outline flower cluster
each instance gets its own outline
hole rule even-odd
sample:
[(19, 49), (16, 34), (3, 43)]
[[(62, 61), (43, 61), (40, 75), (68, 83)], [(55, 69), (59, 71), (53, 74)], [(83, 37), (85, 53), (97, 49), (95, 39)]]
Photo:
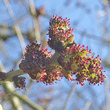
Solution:
[(45, 49), (40, 50), (40, 45), (36, 42), (34, 42), (32, 43), (26, 47), (26, 52), (24, 58), (21, 62), (19, 66), (21, 70), (22, 69), (25, 72), (29, 74), (30, 77), (38, 82), (39, 82), (39, 81), (47, 84), (51, 84), (55, 81), (53, 80), (59, 80), (60, 75), (61, 77), (61, 73), (62, 69), (61, 66), (51, 65), (50, 62), (51, 55), (50, 52), (49, 53), (47, 49), (43, 50)]
[(25, 88), (25, 83), (26, 85), (25, 80), (27, 78), (23, 77), (14, 77), (13, 80), (15, 88), (21, 88), (21, 89)]
[(64, 48), (68, 43), (69, 37), (70, 39), (73, 31), (73, 29), (68, 26), (70, 26), (69, 21), (70, 20), (66, 18), (64, 19), (61, 17), (53, 16), (53, 18), (51, 18), (50, 22), (50, 26), (48, 30), (49, 31), (48, 35), (49, 33), (49, 38), (48, 43), (51, 48), (57, 51), (61, 51), (63, 48), (64, 50)]
[(41, 81), (42, 82), (46, 84), (51, 84), (49, 85), (54, 84), (55, 80), (60, 80), (60, 77), (64, 76), (62, 74), (62, 68), (59, 66), (55, 66), (51, 67), (50, 65), (50, 67), (46, 69), (41, 71), (42, 72), (37, 73), (36, 78), (37, 82)]
[(22, 69), (24, 72), (29, 73), (29, 74), (32, 79), (36, 79), (36, 75), (37, 73), (42, 71), (42, 69), (44, 69), (48, 66), (50, 57), (50, 53), (48, 52), (46, 51), (48, 50), (40, 50), (40, 45), (36, 42), (34, 42), (32, 43), (26, 47), (26, 52), (24, 58), (20, 64), (19, 66), (21, 70)]
[(84, 48), (84, 44), (83, 46), (77, 45), (74, 41), (72, 46), (68, 47), (59, 54), (61, 54), (59, 58), (58, 59), (59, 64), (67, 71), (68, 71), (68, 75), (66, 75), (71, 77), (67, 77), (68, 79), (71, 78), (72, 80), (71, 76), (74, 74), (75, 76), (76, 74), (76, 78), (77, 79), (72, 79), (78, 81), (81, 85), (84, 85), (84, 81), (88, 80), (90, 83), (91, 84), (95, 85), (96, 84), (102, 83), (104, 81), (105, 75), (103, 75), (103, 70), (102, 72), (103, 68), (101, 66), (101, 59), (98, 59), (99, 56), (95, 57), (97, 58), (89, 57), (88, 54), (92, 52), (91, 51), (90, 49), (89, 51), (87, 46), (85, 50)]
[[(85, 49), (84, 45), (81, 46), (76, 44), (73, 40), (74, 40), (74, 35), (72, 35), (73, 30), (74, 29), (70, 28), (69, 19), (65, 18), (64, 20), (62, 17), (53, 16), (50, 21), (50, 26), (48, 32), (49, 37), (48, 41), (48, 45), (53, 49), (55, 50), (55, 54), (52, 56), (50, 52), (49, 53), (47, 49), (40, 49), (40, 44), (39, 44), (36, 42), (31, 43), (31, 44), (26, 47), (26, 52), (24, 56), (24, 58), (21, 62), (19, 66), (24, 72), (28, 73), (30, 77), (38, 82), (42, 82), (46, 84), (52, 84), (56, 81), (61, 79), (60, 78), (64, 77), (69, 80), (76, 81), (78, 81), (79, 84), (84, 85), (84, 81), (89, 81), (89, 83), (94, 85), (96, 84), (100, 84), (104, 81), (105, 75), (103, 75), (103, 67), (101, 67), (101, 59), (97, 58), (100, 56), (98, 56), (94, 58), (89, 55), (91, 53), (91, 49), (90, 51), (87, 46)], [(75, 79), (71, 76), (75, 75), (76, 77)], [(54, 60), (54, 61), (51, 60), (55, 59)]]

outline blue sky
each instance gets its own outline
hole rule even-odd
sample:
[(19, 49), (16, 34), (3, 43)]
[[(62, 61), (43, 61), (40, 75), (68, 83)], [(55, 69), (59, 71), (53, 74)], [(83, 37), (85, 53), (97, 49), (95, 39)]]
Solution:
[[(100, 58), (104, 59), (106, 58), (107, 50), (108, 49), (104, 44), (103, 48), (101, 47), (103, 42), (102, 41), (102, 32), (103, 28), (102, 23), (104, 19), (104, 15), (103, 17), (98, 17), (99, 12), (103, 10), (103, 4), (99, 1), (101, 0), (73, 0), (73, 2), (69, 5), (64, 5), (66, 2), (66, 0), (37, 0), (35, 1), (37, 9), (38, 8), (44, 5), (47, 14), (51, 16), (54, 15), (70, 18), (71, 27), (75, 29), (74, 30), (73, 34), (75, 34), (75, 42), (79, 43), (82, 45), (89, 46), (89, 47), (95, 54), (95, 56), (100, 55)], [(20, 47), (20, 44), (17, 37), (12, 37), (14, 38), (10, 38), (9, 40), (5, 42), (5, 46), (7, 51), (7, 53), (12, 59), (7, 59), (9, 60), (9, 64), (6, 64), (6, 70), (8, 71), (13, 68), (11, 61), (12, 60), (12, 61), (17, 59), (22, 51)], [(0, 1), (0, 14), (1, 12), (0, 19), (0, 24), (5, 23), (9, 25), (11, 25), (13, 24), (9, 22), (9, 15), (7, 14), (7, 10), (4, 6), (4, 5), (2, 1)], [(24, 6), (19, 3), (15, 5), (16, 4), (12, 3), (12, 9), (13, 9), (17, 19), (18, 17), (19, 19), (20, 15), (26, 14), (26, 10), (25, 10)], [(105, 95), (104, 90), (104, 84), (101, 86), (92, 86), (91, 84), (91, 88), (93, 88), (96, 93), (98, 100), (104, 100), (105, 97), (103, 96)], [(24, 32), (31, 29), (33, 25), (32, 23), (32, 19), (28, 16), (24, 19), (26, 20), (20, 25), (21, 28)], [(41, 29), (46, 31), (49, 26), (49, 19), (44, 17), (43, 16), (40, 20)], [(60, 81), (52, 87), (57, 87), (58, 89), (58, 85), (64, 85), (64, 87), (68, 89), (68, 83), (65, 83), (65, 80), (61, 81), (63, 82)], [(41, 86), (41, 88), (44, 88), (46, 86), (42, 84), (37, 84), (36, 86), (36, 81), (32, 88), (37, 92), (36, 87)], [(5, 59), (3, 55), (0, 51), (0, 59), (5, 65), (5, 63), (6, 57)], [(77, 1), (81, 1), (81, 3), (80, 7), (76, 7), (76, 4), (79, 2)], [(91, 100), (88, 91), (86, 91), (87, 96), (88, 100)], [(82, 88), (82, 86), (78, 85), (77, 86), (77, 90), (83, 89)], [(82, 35), (77, 31), (86, 32), (84, 35)], [(105, 68), (104, 70), (106, 70), (106, 74), (108, 74), (110, 70)], [(21, 10), (21, 14), (17, 13), (20, 9)], [(90, 38), (89, 34), (94, 36), (92, 37), (94, 38)], [(85, 86), (86, 89), (88, 85), (88, 82)], [(26, 42), (25, 41), (26, 45), (28, 44), (27, 40)], [(100, 97), (98, 97), (98, 94), (100, 94)], [(50, 87), (51, 86), (47, 86), (46, 88)], [(48, 38), (48, 37), (46, 34), (45, 36)], [(29, 1), (26, 2), (29, 3)], [(76, 22), (76, 26), (75, 24)]]

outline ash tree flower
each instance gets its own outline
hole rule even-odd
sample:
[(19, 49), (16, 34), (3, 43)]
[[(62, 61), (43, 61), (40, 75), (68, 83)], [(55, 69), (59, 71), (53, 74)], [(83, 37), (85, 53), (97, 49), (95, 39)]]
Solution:
[(101, 66), (101, 59), (98, 59), (99, 56), (98, 56), (95, 58), (91, 57), (93, 58), (91, 58), (87, 55), (92, 52), (91, 51), (90, 49), (89, 51), (87, 46), (85, 50), (84, 47), (85, 46), (75, 45), (77, 44), (73, 42), (73, 45), (70, 47), (68, 47), (59, 54), (61, 54), (58, 59), (59, 64), (67, 71), (69, 71), (69, 77), (70, 75), (70, 79), (72, 75), (76, 75), (76, 81), (78, 81), (82, 86), (84, 83), (84, 81), (88, 80), (91, 84), (95, 85), (96, 84), (102, 83), (104, 81), (105, 75), (103, 75), (103, 68)]
[[(91, 84), (95, 85), (96, 84), (102, 84), (102, 82), (104, 82), (105, 75), (103, 73), (103, 67), (101, 67), (101, 59), (99, 59), (99, 54), (96, 58), (90, 57), (91, 52), (92, 51), (88, 49), (88, 45), (86, 48), (83, 44), (82, 47), (79, 43), (79, 45), (73, 41), (75, 36), (72, 34), (73, 30), (70, 26), (69, 21), (70, 20), (66, 18), (64, 19), (61, 17), (53, 16), (50, 20), (49, 25), (50, 23), (50, 26), (48, 30), (49, 39), (48, 40), (48, 44), (51, 48), (55, 50), (55, 54), (53, 56), (49, 51), (48, 53), (48, 49), (40, 49), (40, 44), (39, 44), (36, 42), (31, 43), (31, 44), (26, 47), (26, 51), (24, 57), (19, 66), (24, 72), (28, 73), (30, 77), (38, 82), (42, 82), (46, 84), (52, 84), (56, 81), (62, 79), (60, 78), (64, 77), (69, 80), (73, 81), (77, 81), (79, 84), (84, 85), (84, 82), (87, 81)], [(77, 78), (73, 78), (73, 75), (77, 76), (75, 77)], [(56, 61), (51, 61), (54, 59)]]
[(48, 33), (49, 37), (48, 44), (51, 48), (57, 51), (59, 51), (63, 49), (64, 49), (64, 48), (69, 42), (71, 38), (72, 42), (74, 37), (72, 34), (73, 30), (70, 26), (69, 21), (70, 20), (66, 18), (64, 19), (61, 17), (53, 16), (53, 18), (51, 18), (49, 23), (50, 25), (49, 29), (48, 30), (49, 32)]
[(50, 52), (49, 53), (47, 49), (44, 49), (40, 50), (40, 44), (36, 43), (38, 42), (34, 42), (32, 43), (26, 47), (26, 52), (24, 56), (24, 58), (21, 62), (19, 66), (21, 70), (22, 69), (25, 72), (29, 74), (30, 77), (38, 82), (42, 82), (47, 84), (51, 84), (54, 83), (54, 80), (59, 80), (60, 75), (61, 77), (61, 73), (62, 69), (61, 66), (51, 65), (50, 62), (51, 56), (52, 56)]

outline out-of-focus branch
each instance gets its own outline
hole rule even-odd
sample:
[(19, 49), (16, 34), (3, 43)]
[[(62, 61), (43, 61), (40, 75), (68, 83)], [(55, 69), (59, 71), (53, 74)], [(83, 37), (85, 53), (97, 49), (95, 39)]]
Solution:
[[(16, 97), (20, 99), (20, 101), (21, 101), (26, 104), (31, 108), (34, 110), (44, 110), (42, 107), (35, 103), (30, 101), (25, 95), (21, 95), (15, 92), (14, 91), (14, 90), (8, 88), (8, 90), (6, 85), (10, 83), (7, 83), (3, 85), (5, 87), (3, 88), (7, 90), (5, 90), (8, 96), (8, 97), (12, 98), (10, 97)], [(17, 109), (20, 110), (22, 109)], [(16, 110), (15, 108), (14, 110)], [(17, 102), (16, 101), (16, 103), (17, 103)]]
[[(13, 90), (12, 86), (10, 82), (7, 82), (3, 83), (3, 86), (4, 90), (6, 93), (12, 105), (13, 109), (14, 110), (23, 110), (23, 109), (19, 100), (19, 99), (24, 103), (28, 105), (28, 106), (34, 110), (44, 110), (42, 107), (37, 104), (30, 101), (26, 96), (18, 94), (19, 93), (14, 92), (14, 88)], [(7, 74), (8, 78), (10, 76), (13, 76), (16, 72), (16, 76), (17, 75), (23, 74), (23, 71), (21, 70), (17, 70), (15, 71), (11, 71), (7, 73), (8, 75)], [(6, 71), (3, 69), (4, 67), (0, 61), (0, 64), (1, 70)]]
[(73, 27), (75, 32), (76, 32), (82, 35), (82, 36), (86, 36), (90, 38), (91, 39), (98, 40), (96, 41), (101, 41), (101, 36), (99, 36), (92, 34), (88, 33), (85, 31), (83, 31), (75, 27)]
[(26, 74), (26, 72), (25, 74), (22, 70), (18, 69), (20, 70), (13, 70), (7, 73), (6, 76), (6, 80), (10, 80), (15, 76)]
[(91, 106), (91, 102), (90, 101), (86, 101), (85, 105), (84, 110), (89, 110), (90, 106)]
[[(19, 24), (14, 24), (14, 27), (16, 32), (21, 45), (23, 51), (24, 53), (25, 44), (23, 36), (21, 30), (18, 25)], [(13, 22), (15, 21), (15, 17), (13, 11), (10, 6), (9, 3), (9, 1), (8, 0), (4, 0), (4, 3), (8, 10), (10, 16)]]
[(0, 110), (3, 110), (3, 108), (1, 104), (0, 105)]
[(4, 42), (2, 41), (4, 40), (0, 40), (0, 50), (5, 57), (8, 58), (10, 57), (8, 56), (7, 53)]
[[(108, 81), (107, 83), (107, 79), (105, 79), (105, 103), (106, 101), (105, 106), (105, 110), (109, 110), (110, 106), (110, 100), (108, 96), (109, 96), (110, 85)], [(107, 76), (107, 78), (108, 78), (108, 77)]]
[[(8, 99), (12, 105), (12, 109), (13, 108), (12, 110), (19, 110), (23, 110), (23, 109), (19, 100), (16, 96), (12, 96), (12, 95), (8, 97)], [(14, 90), (10, 82), (7, 82), (3, 84), (3, 87), (6, 94), (8, 94), (10, 90), (11, 91), (15, 91)], [(5, 71), (3, 64), (0, 62), (0, 70)]]
[(75, 90), (75, 86), (74, 84), (71, 88), (71, 90), (69, 92), (64, 104), (63, 110), (67, 110), (67, 107), (68, 103), (73, 91)]
[[(12, 106), (13, 109), (11, 110), (23, 110), (22, 106), (21, 105), (20, 101), (17, 97), (12, 95), (8, 95), (8, 100), (11, 102)], [(8, 94), (12, 91), (14, 91), (11, 84), (9, 83), (11, 82), (7, 82), (3, 84), (3, 87), (6, 94)]]
[(40, 44), (40, 33), (38, 21), (37, 14), (35, 7), (34, 2), (33, 0), (30, 0), (30, 10), (32, 14), (33, 18), (34, 26), (35, 31), (34, 29), (35, 34), (35, 38)]
[(19, 95), (18, 93), (12, 92), (10, 93), (15, 96), (16, 96), (22, 101), (24, 101), (22, 102), (28, 105), (28, 106), (34, 110), (44, 110), (42, 107), (35, 103), (30, 101), (25, 95)]
[[(8, 33), (2, 33), (4, 32), (1, 33), (0, 31), (0, 39), (4, 40), (3, 41), (7, 40), (7, 39), (17, 35), (15, 28), (12, 27), (7, 25), (0, 25), (1, 32), (2, 30), (6, 31), (7, 29), (7, 32)], [(22, 35), (27, 36), (31, 36), (32, 38), (33, 34), (33, 31), (35, 30), (30, 30), (27, 32), (23, 32), (22, 30)], [(11, 31), (13, 32), (11, 34), (9, 33), (8, 32)], [(16, 22), (15, 23), (16, 25)]]
[(21, 70), (20, 69), (18, 70), (13, 70), (6, 73), (4, 73), (4, 77), (3, 81), (0, 81), (1, 82), (9, 81), (13, 79), (13, 77), (20, 75), (27, 74), (25, 73)]

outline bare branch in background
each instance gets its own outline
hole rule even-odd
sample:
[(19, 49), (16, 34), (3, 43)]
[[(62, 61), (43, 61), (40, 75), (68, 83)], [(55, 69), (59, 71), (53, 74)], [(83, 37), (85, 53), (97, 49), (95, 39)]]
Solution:
[[(19, 24), (14, 24), (14, 27), (16, 32), (21, 45), (23, 51), (24, 53), (25, 44), (23, 36), (21, 30), (18, 25)], [(13, 22), (14, 22), (16, 18), (15, 17), (13, 11), (10, 6), (9, 3), (9, 1), (8, 0), (4, 0), (4, 2), (8, 10), (10, 16)]]
[(75, 89), (75, 85), (72, 85), (71, 89), (68, 94), (67, 98), (66, 98), (63, 109), (66, 110), (67, 110), (67, 107), (72, 94)]
[(41, 42), (40, 39), (40, 29), (38, 20), (37, 16), (38, 12), (37, 14), (34, 3), (34, 0), (30, 0), (30, 10), (33, 16), (34, 30), (35, 36), (35, 40), (36, 40), (40, 43)]

